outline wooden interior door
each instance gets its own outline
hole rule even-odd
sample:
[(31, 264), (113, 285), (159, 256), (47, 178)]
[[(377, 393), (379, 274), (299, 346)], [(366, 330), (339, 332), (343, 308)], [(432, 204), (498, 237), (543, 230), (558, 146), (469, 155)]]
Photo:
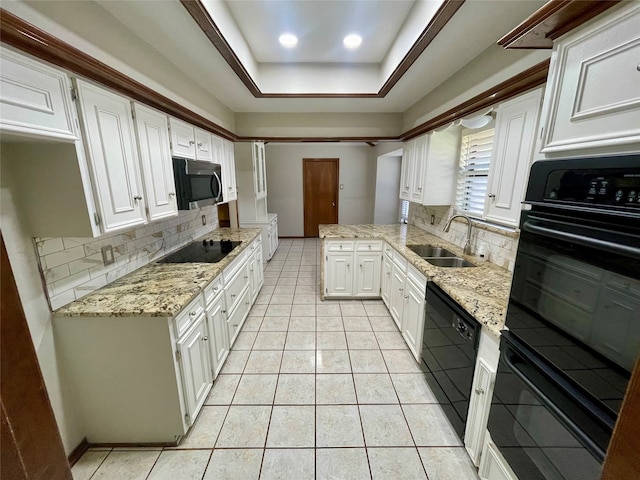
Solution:
[(70, 468), (63, 449), (62, 443), (41, 372), (3, 240), (0, 236), (1, 250), (1, 313), (0, 322), (1, 382), (0, 388), (2, 456), (2, 478), (33, 480), (72, 480)]
[(319, 237), (318, 224), (338, 224), (338, 185), (339, 159), (303, 159), (303, 187), (304, 209), (304, 237)]

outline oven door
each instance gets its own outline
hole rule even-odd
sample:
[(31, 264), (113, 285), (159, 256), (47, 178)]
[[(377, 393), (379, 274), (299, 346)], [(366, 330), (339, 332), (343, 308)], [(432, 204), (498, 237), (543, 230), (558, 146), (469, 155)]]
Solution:
[(569, 480), (596, 480), (600, 478), (601, 466), (613, 427), (613, 419), (585, 391), (546, 362), (508, 332), (504, 332), (501, 342), (501, 355), (488, 426), (492, 439), (520, 480), (560, 479)]

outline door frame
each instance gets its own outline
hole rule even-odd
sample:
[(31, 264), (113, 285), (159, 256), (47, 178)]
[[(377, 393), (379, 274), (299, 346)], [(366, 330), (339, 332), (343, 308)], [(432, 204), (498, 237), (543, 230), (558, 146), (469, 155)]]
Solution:
[(307, 163), (316, 162), (332, 162), (336, 164), (336, 194), (335, 198), (336, 220), (337, 224), (339, 221), (339, 177), (340, 179), (339, 172), (340, 163), (339, 158), (303, 158), (302, 172), (303, 174), (302, 183), (303, 193), (303, 238), (311, 238), (306, 236), (306, 222), (307, 214), (305, 206), (305, 171)]

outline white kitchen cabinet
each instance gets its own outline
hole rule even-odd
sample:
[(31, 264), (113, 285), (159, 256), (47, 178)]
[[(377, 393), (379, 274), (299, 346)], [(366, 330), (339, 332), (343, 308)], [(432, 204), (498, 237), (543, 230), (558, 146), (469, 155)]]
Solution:
[(328, 253), (325, 257), (326, 264), (325, 277), (325, 297), (335, 298), (340, 297), (346, 297), (348, 298), (353, 296), (353, 271), (352, 267), (353, 261), (353, 253)]
[(390, 306), (391, 282), (392, 268), (392, 260), (391, 247), (385, 243), (384, 249), (384, 253), (382, 259), (381, 287), (381, 297), (385, 305), (389, 308)]
[(255, 240), (250, 247), (250, 253), (248, 259), (248, 268), (252, 303), (254, 302), (263, 284), (263, 274), (262, 251), (262, 242), (259, 236), (258, 240)]
[(147, 207), (150, 221), (177, 215), (178, 211), (175, 190), (175, 186), (169, 138), (167, 117), (164, 113), (157, 111), (138, 103), (134, 103), (135, 120), (140, 158), (142, 167)]
[(268, 228), (268, 233), (269, 245), (267, 261), (271, 259), (275, 253), (277, 249), (279, 244), (278, 227), (277, 214), (267, 214), (274, 217), (269, 221)]
[(200, 128), (194, 127), (195, 149), (196, 160), (221, 163), (221, 157), (214, 158), (214, 152), (212, 144), (212, 135), (208, 132)]
[(75, 126), (75, 116), (70, 94), (71, 90), (70, 80), (66, 73), (5, 48), (0, 48), (0, 103), (1, 107), (0, 130), (4, 133), (13, 133), (23, 136), (30, 136), (59, 139), (74, 142), (77, 138)]
[(209, 346), (209, 338), (206, 315), (203, 311), (190, 330), (177, 343), (177, 350), (179, 354), (184, 389), (186, 413), (189, 425), (193, 423), (206, 399), (213, 382)]
[(209, 343), (213, 377), (215, 379), (222, 368), (229, 352), (229, 342), (225, 311), (225, 299), (221, 289), (207, 306), (206, 311), (210, 336)]
[(105, 233), (146, 223), (145, 203), (137, 154), (137, 146), (133, 122), (131, 102), (128, 98), (118, 95), (86, 82), (77, 79), (79, 104), (88, 160), (92, 174), (96, 196), (101, 214), (102, 231)]
[(261, 237), (262, 241), (262, 259), (268, 261), (272, 258), (276, 251), (279, 243), (278, 234), (278, 223), (277, 214), (268, 213), (267, 216), (267, 220), (263, 222), (241, 222), (240, 227), (243, 228), (262, 228), (262, 233)]
[(255, 184), (254, 188), (256, 200), (266, 197), (267, 193), (265, 147), (264, 142), (257, 141), (252, 143), (252, 156), (254, 175), (254, 180)]
[(407, 344), (415, 359), (419, 362), (421, 352), (424, 321), (425, 295), (425, 286), (418, 285), (411, 281), (407, 275), (404, 286), (404, 303), (402, 309), (402, 319), (401, 323), (402, 327), (401, 332)]
[(194, 127), (187, 123), (171, 117), (169, 121), (171, 136), (171, 145), (172, 155), (176, 157), (186, 158), (196, 160), (195, 135)]
[[(264, 142), (238, 142), (234, 144), (235, 153), (236, 177), (238, 192), (238, 213), (241, 226), (268, 224), (276, 218), (275, 214), (268, 213), (267, 206), (267, 191), (266, 168), (265, 149)], [(263, 238), (264, 246), (264, 256), (266, 260), (270, 259), (277, 246), (277, 231), (270, 236)], [(264, 241), (271, 239), (269, 243)]]
[(489, 433), (486, 431), (485, 441), (478, 473), (480, 478), (483, 480), (519, 480), (515, 474), (496, 446), (491, 440)]
[(519, 220), (520, 213), (531, 163), (533, 158), (536, 133), (539, 119), (542, 99), (542, 89), (536, 89), (499, 105), (496, 114), (496, 121), (493, 154), (489, 173), (488, 200), (485, 204), (485, 218), (496, 222), (517, 225)]
[(425, 205), (451, 205), (454, 199), (460, 141), (460, 130), (457, 126), (440, 132), (431, 132), (404, 143), (401, 174), (400, 198)]
[(402, 319), (404, 304), (404, 285), (406, 277), (404, 268), (393, 262), (392, 266), (389, 310), (392, 318), (401, 332), (402, 330)]
[(545, 100), (545, 112), (546, 124), (543, 130), (543, 153), (551, 157), (614, 154), (638, 152), (640, 139), (640, 75), (638, 71), (638, 60), (640, 56), (640, 5), (636, 2), (630, 2), (625, 6), (609, 10), (587, 23), (559, 38), (555, 43), (547, 85), (548, 90)]
[(325, 242), (325, 258), (324, 297), (329, 298), (380, 298), (380, 280), (383, 242), (379, 240), (362, 240), (346, 239), (344, 240), (333, 240)]
[(225, 202), (233, 201), (237, 200), (237, 191), (235, 167), (234, 147), (233, 142), (221, 139), (215, 136), (212, 136), (212, 141), (217, 142), (218, 140), (222, 142), (222, 174), (223, 192), (224, 190), (223, 198)]
[(380, 253), (362, 253), (358, 252), (355, 256), (355, 262), (357, 266), (357, 270), (355, 274), (355, 287), (353, 292), (355, 297), (380, 297), (380, 285), (381, 263), (382, 257)]
[(247, 282), (245, 287), (238, 296), (237, 301), (227, 312), (227, 327), (230, 347), (232, 347), (249, 312), (251, 307), (251, 289)]

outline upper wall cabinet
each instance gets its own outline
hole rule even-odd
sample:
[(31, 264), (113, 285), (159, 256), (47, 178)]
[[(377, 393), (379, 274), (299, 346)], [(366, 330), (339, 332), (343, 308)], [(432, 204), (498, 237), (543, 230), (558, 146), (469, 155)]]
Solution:
[(598, 147), (597, 154), (638, 152), (640, 139), (640, 4), (631, 1), (628, 5), (610, 12), (561, 38), (554, 47), (545, 103), (546, 124), (543, 133), (543, 153), (548, 156), (589, 155)]
[(252, 157), (254, 173), (254, 190), (256, 199), (266, 198), (267, 192), (265, 146), (264, 142), (253, 142), (252, 147)]
[(485, 204), (485, 218), (499, 223), (514, 224), (518, 223), (527, 178), (532, 160), (538, 121), (542, 102), (542, 89), (537, 89), (503, 103), (497, 108), (493, 155), (489, 174), (488, 195), (488, 200)]
[(200, 129), (180, 120), (170, 117), (171, 143), (173, 156), (178, 157), (211, 162), (214, 161), (214, 152), (210, 133), (204, 130)]
[(42, 137), (51, 137), (75, 142), (77, 137), (74, 125), (73, 107), (70, 96), (70, 82), (68, 76), (62, 72), (6, 49), (2, 48), (0, 52), (0, 98), (1, 112), (0, 129), (4, 132), (12, 132), (22, 135), (30, 135)]
[(230, 141), (220, 139), (222, 143), (222, 180), (224, 191), (223, 197), (224, 201), (232, 201), (237, 200), (237, 189), (235, 167), (234, 144)]
[(175, 190), (175, 186), (168, 131), (168, 120), (165, 114), (138, 103), (134, 103), (135, 119), (140, 157), (143, 175), (147, 207), (149, 211), (149, 220), (155, 220), (171, 216), (177, 215), (178, 211)]
[(444, 131), (426, 134), (404, 143), (401, 175), (400, 198), (425, 205), (451, 205), (454, 201), (456, 176), (459, 153), (460, 135), (460, 128), (451, 128)]
[(146, 223), (145, 205), (140, 174), (138, 167), (137, 148), (130, 100), (83, 81), (77, 80), (78, 95), (88, 161), (94, 182), (94, 189), (99, 208), (102, 214), (102, 229), (105, 233), (124, 228)]

